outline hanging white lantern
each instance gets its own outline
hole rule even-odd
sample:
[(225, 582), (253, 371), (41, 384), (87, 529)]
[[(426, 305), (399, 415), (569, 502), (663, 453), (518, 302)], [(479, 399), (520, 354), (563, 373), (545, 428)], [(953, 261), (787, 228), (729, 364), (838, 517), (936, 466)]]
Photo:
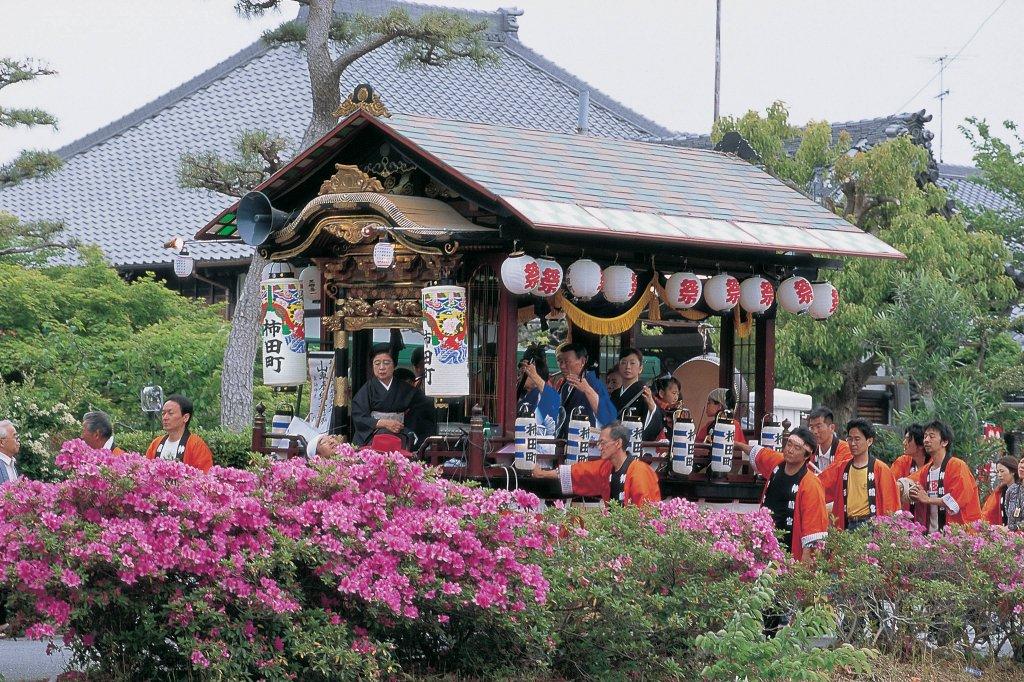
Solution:
[(263, 321), (261, 328), (264, 384), (271, 386), (296, 386), (304, 384), (307, 376), (306, 345), (302, 288), (287, 263), (274, 262), (267, 267), (261, 285), (263, 292)]
[(741, 290), (739, 281), (731, 275), (724, 273), (711, 277), (704, 286), (704, 300), (712, 310), (719, 312), (726, 312), (731, 310), (736, 306), (740, 299)]
[(566, 274), (567, 287), (572, 295), (579, 299), (588, 300), (599, 294), (603, 286), (603, 274), (599, 264), (589, 259), (580, 259), (570, 265)]
[(813, 294), (813, 301), (808, 311), (809, 316), (816, 320), (825, 320), (832, 316), (837, 310), (839, 303), (839, 294), (837, 289), (829, 282), (821, 282), (812, 284)]
[(375, 244), (373, 251), (373, 257), (374, 263), (377, 268), (386, 269), (391, 267), (395, 261), (395, 245), (386, 238), (383, 238)]
[(770, 309), (775, 300), (775, 291), (770, 281), (760, 276), (754, 276), (743, 281), (740, 286), (740, 304), (743, 309), (751, 313), (760, 314)]
[(666, 284), (665, 289), (669, 299), (668, 303), (673, 307), (679, 309), (691, 309), (699, 303), (703, 292), (703, 283), (697, 275), (691, 272), (679, 272), (670, 276)]
[(320, 269), (314, 265), (310, 265), (300, 271), (298, 276), (303, 294), (304, 306), (307, 311), (319, 311), (321, 302), (321, 276)]
[(532, 292), (538, 296), (549, 297), (555, 295), (561, 287), (563, 279), (563, 268), (554, 260), (541, 258), (536, 260), (540, 273), (540, 277), (538, 283)]
[(185, 246), (182, 246), (180, 252), (173, 257), (173, 269), (176, 276), (183, 279), (190, 277), (194, 271), (194, 260)]
[(638, 284), (636, 273), (628, 267), (619, 265), (613, 265), (606, 268), (603, 272), (603, 291), (606, 300), (611, 303), (625, 303), (635, 295)]
[(501, 265), (501, 278), (504, 285), (510, 292), (516, 295), (522, 295), (530, 293), (539, 283), (541, 278), (540, 267), (535, 259), (521, 252), (514, 252)]
[(777, 295), (781, 307), (788, 312), (795, 314), (802, 314), (810, 308), (814, 300), (814, 291), (812, 285), (806, 278), (799, 276), (791, 276), (780, 284)]

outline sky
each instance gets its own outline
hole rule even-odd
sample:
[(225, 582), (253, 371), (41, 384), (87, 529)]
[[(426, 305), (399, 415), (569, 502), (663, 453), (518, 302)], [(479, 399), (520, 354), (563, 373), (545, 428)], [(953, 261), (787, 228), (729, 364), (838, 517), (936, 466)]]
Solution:
[[(723, 0), (721, 114), (738, 116), (751, 109), (762, 111), (776, 99), (786, 102), (794, 124), (811, 120), (848, 121), (925, 108), (933, 114), (934, 152), (939, 156), (939, 56), (961, 54), (946, 68), (942, 157), (946, 163), (971, 163), (971, 147), (957, 128), (970, 115), (998, 124), (1007, 119), (1024, 120), (1024, 43), (1019, 38), (1024, 22), (1024, 2), (1017, 0), (936, 0), (896, 3), (889, 0)], [(250, 44), (266, 29), (294, 16), (299, 5), (285, 0), (281, 12), (256, 21), (240, 18), (231, 0), (0, 0), (0, 56), (42, 60), (59, 74), (0, 89), (0, 107), (40, 107), (59, 117), (59, 129), (0, 130), (0, 163), (26, 148), (57, 149), (129, 113)], [(447, 6), (494, 10), (503, 4), (521, 7), (519, 40), (613, 98), (672, 130), (705, 133), (711, 128), (713, 107), (715, 1), (711, 0), (443, 0)]]

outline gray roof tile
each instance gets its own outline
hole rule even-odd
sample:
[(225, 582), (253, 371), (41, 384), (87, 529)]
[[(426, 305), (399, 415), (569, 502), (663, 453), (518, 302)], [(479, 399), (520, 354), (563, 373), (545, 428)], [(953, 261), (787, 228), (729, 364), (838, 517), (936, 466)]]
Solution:
[[(63, 221), (80, 240), (101, 246), (112, 263), (120, 267), (168, 266), (172, 254), (161, 246), (171, 235), (190, 235), (235, 200), (206, 190), (183, 190), (177, 183), (177, 165), (182, 152), (213, 150), (229, 155), (232, 139), (246, 129), (265, 128), (299, 142), (310, 115), (309, 81), (303, 54), (294, 46), (267, 48), (258, 42), (135, 112), (59, 150), (67, 163), (56, 175), (0, 189), (0, 208), (24, 220), (43, 219)], [(359, 60), (346, 71), (341, 91), (346, 92), (362, 81), (373, 84), (391, 111), (560, 132), (575, 132), (579, 91), (589, 87), (522, 45), (506, 31), (499, 64), (480, 68), (463, 63), (444, 68), (397, 69), (397, 50), (387, 46)], [(629, 139), (672, 133), (661, 127), (590, 88), (590, 135)], [(245, 245), (196, 244), (193, 253), (201, 263), (247, 258), (251, 249)], [(378, 0), (374, 6), (385, 8), (400, 4)], [(501, 11), (488, 14), (505, 17)]]

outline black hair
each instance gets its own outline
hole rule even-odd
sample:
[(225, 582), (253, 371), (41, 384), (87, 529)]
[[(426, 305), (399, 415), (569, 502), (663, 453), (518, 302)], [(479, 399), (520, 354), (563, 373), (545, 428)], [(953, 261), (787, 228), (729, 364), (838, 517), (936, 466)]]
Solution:
[(810, 450), (809, 452), (805, 453), (805, 459), (810, 457), (817, 450), (817, 442), (812, 432), (807, 427), (800, 426), (793, 428), (788, 435), (794, 435), (800, 438)]
[[(546, 347), (542, 345), (530, 345), (524, 352), (520, 364), (528, 362), (533, 364), (540, 378), (546, 382), (549, 377), (549, 371), (547, 363)], [(518, 379), (516, 394), (517, 398), (521, 398), (526, 394), (525, 383), (526, 377), (523, 373)]]
[(588, 352), (585, 344), (573, 342), (574, 343), (566, 343), (559, 347), (558, 351), (559, 353), (570, 352), (574, 352), (577, 358), (584, 360), (584, 361), (588, 359)]
[(854, 418), (847, 423), (846, 430), (849, 435), (850, 429), (856, 429), (860, 431), (866, 439), (875, 439), (877, 434), (875, 429), (872, 423), (866, 419), (862, 418)]
[(1018, 472), (1019, 460), (1011, 456), (1007, 455), (1002, 457), (998, 460), (997, 465), (1002, 465), (1012, 472), (1016, 483), (1020, 483), (1021, 480)]
[(667, 377), (661, 377), (652, 381), (652, 391), (658, 393), (665, 390), (670, 384), (675, 383), (681, 392), (681, 383), (674, 376), (669, 376)]
[(631, 355), (633, 355), (637, 357), (642, 367), (644, 358), (642, 353), (638, 349), (632, 348), (627, 347), (622, 349), (619, 354), (619, 359), (620, 361), (626, 358)]
[(911, 423), (904, 429), (904, 435), (907, 437), (919, 447), (923, 447), (924, 427), (918, 423)]
[(945, 423), (939, 420), (935, 420), (924, 426), (924, 431), (931, 430), (937, 431), (940, 436), (940, 441), (947, 441), (946, 450), (947, 455), (953, 451), (954, 436), (951, 427)]
[(171, 396), (167, 397), (165, 402), (174, 402), (178, 405), (183, 416), (188, 415), (190, 423), (191, 419), (194, 410), (194, 406), (192, 401), (186, 397), (180, 394), (172, 394)]
[(395, 369), (393, 377), (396, 380), (404, 382), (414, 382), (416, 378), (416, 374), (410, 369), (404, 367), (400, 367)]
[(424, 361), (424, 351), (422, 346), (418, 346), (412, 351), (411, 358), (411, 363), (414, 367), (423, 363)]
[(825, 406), (819, 406), (812, 411), (808, 416), (808, 424), (812, 419), (823, 418), (827, 424), (834, 424), (834, 414), (832, 410)]
[(371, 362), (377, 356), (381, 354), (388, 354), (397, 365), (396, 357), (396, 353), (390, 344), (377, 344), (372, 346), (367, 358)]

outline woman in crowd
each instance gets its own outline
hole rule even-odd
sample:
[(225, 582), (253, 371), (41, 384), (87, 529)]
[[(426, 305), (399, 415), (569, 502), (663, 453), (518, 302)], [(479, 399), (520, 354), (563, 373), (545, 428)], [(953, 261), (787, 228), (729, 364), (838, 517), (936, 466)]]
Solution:
[[(1003, 456), (996, 464), (996, 472), (999, 483), (986, 500), (982, 509), (982, 518), (986, 520), (993, 525), (1010, 525), (1011, 514), (1017, 514), (1019, 523), (1020, 507), (1020, 477), (1018, 471), (1020, 464), (1017, 459), (1009, 456)], [(1012, 497), (1008, 495), (1010, 487), (1016, 487)], [(1014, 508), (1012, 512), (1007, 508), (1010, 502), (1014, 502)]]

